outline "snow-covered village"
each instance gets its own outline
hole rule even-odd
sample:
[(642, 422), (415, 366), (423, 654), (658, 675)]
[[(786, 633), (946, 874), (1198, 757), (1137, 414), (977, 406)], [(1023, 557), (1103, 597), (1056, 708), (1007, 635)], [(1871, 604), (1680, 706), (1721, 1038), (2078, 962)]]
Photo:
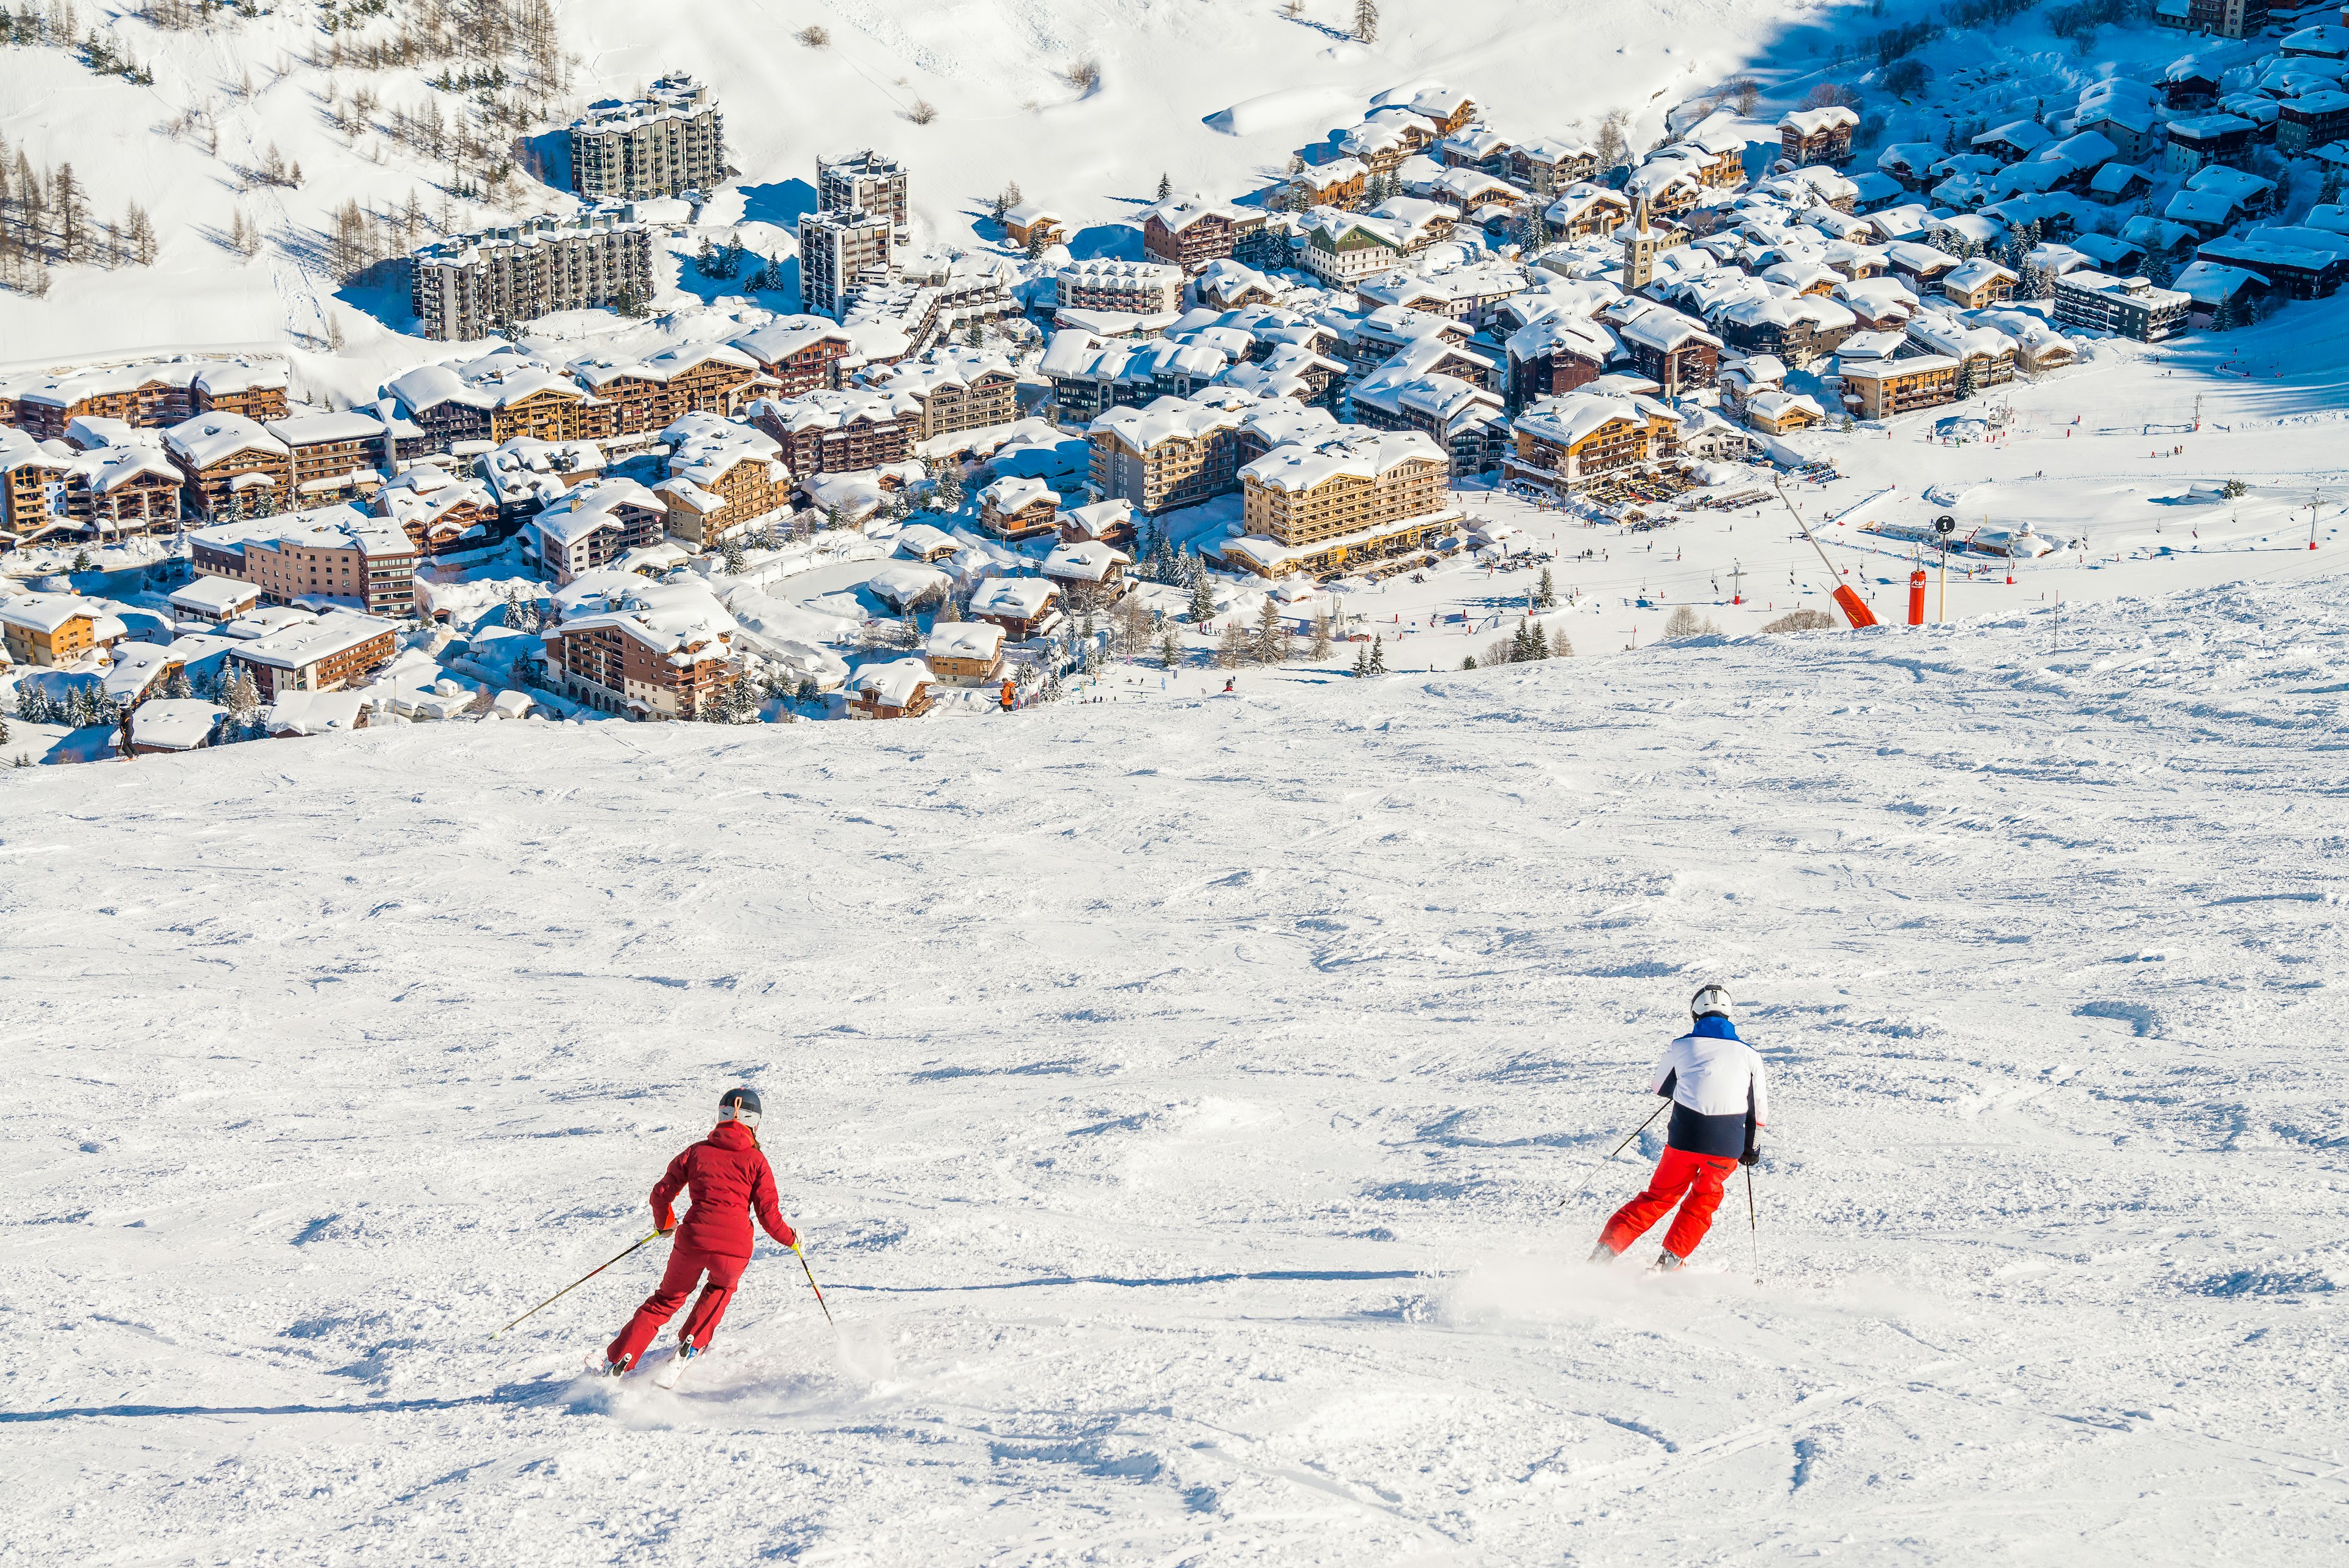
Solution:
[(1598, 14), (1512, 0), (792, 0), (747, 11), (616, 0), (34, 0), (0, 15), (0, 825), (11, 1134), (0, 1562), (1163, 1563), (2333, 1563), (2349, 1548), (2339, 1293), (2349, 1284), (2338, 768), (2349, 676), (2349, 6), (2209, 0), (1640, 0)]

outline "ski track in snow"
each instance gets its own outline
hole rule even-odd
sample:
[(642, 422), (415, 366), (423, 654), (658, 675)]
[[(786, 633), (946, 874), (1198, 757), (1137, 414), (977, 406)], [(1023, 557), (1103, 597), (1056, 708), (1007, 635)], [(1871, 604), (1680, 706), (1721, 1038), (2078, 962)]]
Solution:
[[(774, 728), (442, 726), (11, 776), (0, 825), (9, 1098), (0, 1563), (1741, 1563), (1835, 1552), (1857, 1562), (2320, 1563), (2349, 1541), (2343, 1390), (2342, 758), (2349, 632), (2335, 578), (2075, 608), (2053, 655), (2044, 616), (1887, 635), (1767, 639), (1182, 705), (1072, 707), (991, 722)], [(640, 1235), (644, 1190), (738, 1078), (765, 1094), (764, 1139), (841, 1324), (829, 1334), (789, 1253), (764, 1249), (709, 1356), (673, 1392), (577, 1375), (658, 1272), (654, 1246), (492, 1345), (486, 1332)], [(1691, 1273), (1667, 1281), (1578, 1262), (1660, 1147), (1655, 1129), (1563, 1209), (1597, 1158), (1648, 1110), (1643, 1076), (1699, 979), (1726, 976), (1776, 1077), (1754, 1275), (1739, 1187)]]

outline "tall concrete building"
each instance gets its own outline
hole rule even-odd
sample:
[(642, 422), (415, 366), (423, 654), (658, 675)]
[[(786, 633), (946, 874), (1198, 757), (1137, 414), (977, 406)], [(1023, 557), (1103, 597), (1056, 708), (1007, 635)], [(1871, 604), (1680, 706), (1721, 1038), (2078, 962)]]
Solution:
[(843, 158), (818, 160), (818, 194), (820, 207), (832, 212), (847, 212), (860, 209), (886, 217), (895, 226), (902, 228), (907, 223), (907, 177), (904, 165), (895, 159), (885, 158), (868, 149)]
[(573, 189), (589, 202), (639, 200), (713, 191), (725, 175), (722, 116), (710, 99), (708, 88), (682, 72), (661, 78), (642, 99), (632, 101), (603, 100), (570, 127)]
[(566, 225), (544, 216), (470, 235), (450, 236), (412, 254), (411, 300), (424, 337), (439, 339), (474, 339), (553, 311), (649, 300), (652, 294), (651, 231), (619, 213), (605, 212), (583, 225)]
[(802, 311), (841, 318), (849, 294), (862, 282), (886, 280), (891, 269), (893, 224), (886, 213), (854, 208), (844, 211), (820, 211), (803, 215), (798, 227)]

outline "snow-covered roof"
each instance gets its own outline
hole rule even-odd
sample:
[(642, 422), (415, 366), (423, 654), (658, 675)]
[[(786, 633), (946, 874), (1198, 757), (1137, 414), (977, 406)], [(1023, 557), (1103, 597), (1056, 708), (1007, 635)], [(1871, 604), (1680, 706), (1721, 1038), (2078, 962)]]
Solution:
[(978, 493), (981, 502), (1002, 514), (1015, 514), (1040, 503), (1057, 508), (1061, 497), (1042, 479), (1030, 476), (1006, 475), (992, 482)]
[(170, 594), (169, 602), (172, 607), (217, 620), (234, 615), (258, 603), (260, 590), (256, 586), (237, 579), (207, 574), (201, 576)]
[(598, 477), (583, 482), (560, 494), (529, 520), (529, 525), (549, 543), (568, 546), (606, 525), (626, 528), (626, 522), (615, 514), (623, 506), (636, 506), (657, 514), (665, 510), (658, 495), (636, 481), (620, 477)]
[(854, 341), (851, 334), (839, 323), (827, 317), (805, 315), (791, 315), (779, 317), (731, 339), (729, 344), (761, 364), (778, 364), (828, 339), (840, 341), (845, 347)]
[(268, 422), (264, 428), (288, 448), (347, 441), (380, 441), (386, 432), (383, 421), (373, 414), (357, 410), (304, 413)]
[(587, 355), (569, 361), (569, 370), (598, 391), (626, 378), (665, 384), (679, 375), (713, 363), (741, 370), (756, 370), (759, 363), (747, 350), (730, 344), (705, 343), (675, 346), (638, 359), (615, 359)]
[(1828, 105), (1820, 108), (1790, 111), (1784, 115), (1777, 123), (1781, 130), (1792, 130), (1798, 137), (1808, 138), (1839, 127), (1857, 127), (1859, 117), (1852, 109), (1842, 105)]
[(1266, 487), (1295, 493), (1305, 491), (1341, 476), (1374, 480), (1398, 465), (1417, 461), (1446, 462), (1443, 452), (1422, 431), (1365, 432), (1349, 436), (1341, 435), (1309, 443), (1296, 442), (1272, 449), (1243, 470), (1240, 477)]
[(1640, 423), (1658, 414), (1677, 423), (1677, 417), (1663, 405), (1645, 397), (1610, 395), (1588, 390), (1578, 390), (1537, 400), (1518, 415), (1516, 427), (1557, 444), (1570, 447), (1616, 421)]
[(394, 621), (355, 610), (336, 609), (304, 622), (291, 624), (243, 643), (236, 651), (236, 657), (243, 662), (295, 670), (360, 647), (399, 628)]
[(1007, 633), (1003, 627), (994, 622), (968, 620), (936, 625), (929, 634), (924, 649), (927, 659), (988, 661), (999, 656)]
[(903, 708), (916, 700), (922, 687), (934, 681), (935, 677), (926, 661), (919, 658), (907, 658), (861, 667), (851, 679), (852, 690), (861, 693), (869, 693), (882, 705)]
[(124, 635), (120, 623), (104, 601), (68, 593), (36, 592), (0, 597), (0, 623), (50, 637), (75, 618), (88, 618), (93, 623), (93, 638), (101, 639), (97, 624), (108, 619), (116, 621), (115, 636)]
[(896, 535), (895, 545), (900, 551), (915, 556), (950, 555), (959, 553), (964, 547), (953, 536), (928, 524), (913, 523), (906, 525)]
[(1104, 579), (1113, 568), (1131, 564), (1131, 556), (1097, 540), (1059, 544), (1051, 551), (1040, 569), (1049, 576), (1074, 581), (1099, 582)]
[(304, 736), (350, 732), (361, 727), (361, 712), (371, 705), (371, 693), (357, 690), (288, 691), (281, 692), (262, 717), (272, 734)]
[(1196, 441), (1219, 429), (1235, 429), (1242, 422), (1243, 414), (1218, 400), (1195, 400), (1164, 395), (1142, 407), (1125, 405), (1113, 408), (1095, 419), (1088, 428), (1090, 433), (1110, 434), (1134, 450), (1147, 452), (1163, 442), (1174, 440)]
[(1986, 257), (1974, 257), (1962, 263), (1940, 279), (1943, 289), (1960, 292), (1971, 292), (2002, 278), (2010, 283), (2019, 281), (2019, 275)]
[(559, 628), (542, 634), (551, 639), (562, 633), (608, 629), (616, 631), (679, 666), (714, 658), (725, 658), (737, 624), (705, 581), (695, 576), (658, 583), (623, 571), (585, 576), (555, 597), (563, 616)]
[(246, 451), (256, 451), (290, 458), (290, 448), (255, 421), (239, 414), (214, 412), (199, 415), (170, 428), (165, 433), (167, 451), (201, 472)]
[(130, 736), (133, 746), (172, 751), (191, 749), (203, 744), (227, 711), (212, 703), (198, 700), (154, 698), (141, 704), (131, 713)]
[(2002, 144), (2016, 148), (2022, 155), (2027, 157), (2055, 140), (2054, 134), (2036, 120), (2026, 119), (2009, 122), (1971, 137), (1970, 145), (1979, 148), (1995, 144)]
[(1059, 590), (1055, 584), (1039, 576), (991, 577), (974, 593), (969, 608), (976, 617), (1000, 616), (1013, 619), (1031, 619), (1042, 614), (1056, 599)]
[(662, 431), (657, 440), (671, 447), (666, 468), (669, 478), (707, 490), (715, 490), (726, 474), (745, 462), (762, 462), (771, 482), (779, 483), (790, 479), (790, 471), (781, 456), (781, 446), (775, 438), (754, 426), (698, 410), (682, 416)]
[(901, 609), (949, 587), (952, 580), (947, 573), (926, 565), (908, 561), (887, 565), (867, 580), (866, 586), (875, 596)]

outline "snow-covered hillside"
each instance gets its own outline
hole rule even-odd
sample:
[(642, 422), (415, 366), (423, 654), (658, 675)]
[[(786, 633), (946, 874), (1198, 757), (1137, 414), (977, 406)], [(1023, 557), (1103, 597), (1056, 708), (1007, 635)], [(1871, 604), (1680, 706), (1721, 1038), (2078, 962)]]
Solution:
[[(113, 1562), (1540, 1563), (2321, 1563), (2344, 1550), (2343, 1301), (2341, 753), (2349, 639), (2337, 577), (2095, 607), (1954, 628), (1683, 645), (1592, 669), (1573, 661), (1165, 706), (1067, 705), (1008, 721), (944, 726), (424, 726), (86, 769), (0, 774), (7, 1103), (0, 1560)], [(766, 1092), (765, 1141), (842, 1324), (835, 1344), (787, 1255), (761, 1256), (711, 1356), (676, 1395), (574, 1376), (654, 1275), (649, 1250), (492, 1345), (486, 1332), (638, 1234), (644, 1189), (734, 1081)], [(1778, 1086), (1754, 1262), (1740, 1192), (1690, 1275), (1664, 1282), (1578, 1262), (1644, 1168), (1627, 1158), (1560, 1205), (1647, 1108), (1645, 1066), (1708, 977), (1729, 980)]]
[[(1518, 0), (1385, 0), (1376, 45), (1350, 42), (1351, 0), (1308, 0), (1293, 19), (1276, 0), (789, 0), (743, 8), (639, 0), (555, 0), (560, 45), (577, 62), (555, 107), (564, 116), (594, 99), (634, 92), (667, 68), (693, 71), (716, 88), (739, 180), (705, 215), (714, 222), (787, 226), (812, 205), (816, 155), (871, 144), (910, 161), (916, 218), (937, 240), (963, 242), (1007, 180), (1062, 209), (1093, 250), (1114, 249), (1161, 177), (1226, 199), (1262, 188), (1298, 146), (1357, 120), (1373, 94), (1433, 78), (1464, 88), (1524, 134), (1591, 128), (1609, 110), (1631, 112), (1635, 144), (1655, 140), (1667, 112), (1739, 70), (1804, 11), (1772, 0), (1644, 0), (1599, 10), (1528, 5)], [(424, 157), (392, 133), (394, 113), (421, 115), (429, 101), (453, 128), (469, 95), (428, 88), (441, 62), (376, 70), (314, 64), (327, 43), (316, 5), (292, 5), (194, 31), (156, 28), (127, 5), (84, 16), (154, 76), (150, 86), (96, 74), (58, 47), (0, 47), (0, 134), (40, 169), (71, 161), (101, 222), (137, 202), (151, 214), (162, 244), (154, 267), (58, 266), (44, 298), (0, 291), (0, 366), (187, 345), (322, 345), (337, 325), (359, 352), (381, 335), (327, 268), (326, 241), (343, 202), (396, 213), (414, 196), (430, 227), (494, 221), (491, 205), (443, 199), (451, 165)], [(379, 2), (339, 37), (384, 39), (421, 6)], [(272, 148), (305, 175), (298, 189), (251, 181)], [(250, 260), (227, 243), (240, 213), (267, 242)], [(1791, 78), (1822, 62), (1806, 36), (1779, 62)], [(569, 194), (537, 186), (521, 204), (569, 210)], [(362, 88), (376, 100), (370, 114), (346, 114)], [(830, 36), (822, 48), (797, 41), (810, 26)], [(1071, 78), (1085, 61), (1098, 71), (1091, 88)], [(922, 102), (937, 110), (926, 125), (906, 118)]]

